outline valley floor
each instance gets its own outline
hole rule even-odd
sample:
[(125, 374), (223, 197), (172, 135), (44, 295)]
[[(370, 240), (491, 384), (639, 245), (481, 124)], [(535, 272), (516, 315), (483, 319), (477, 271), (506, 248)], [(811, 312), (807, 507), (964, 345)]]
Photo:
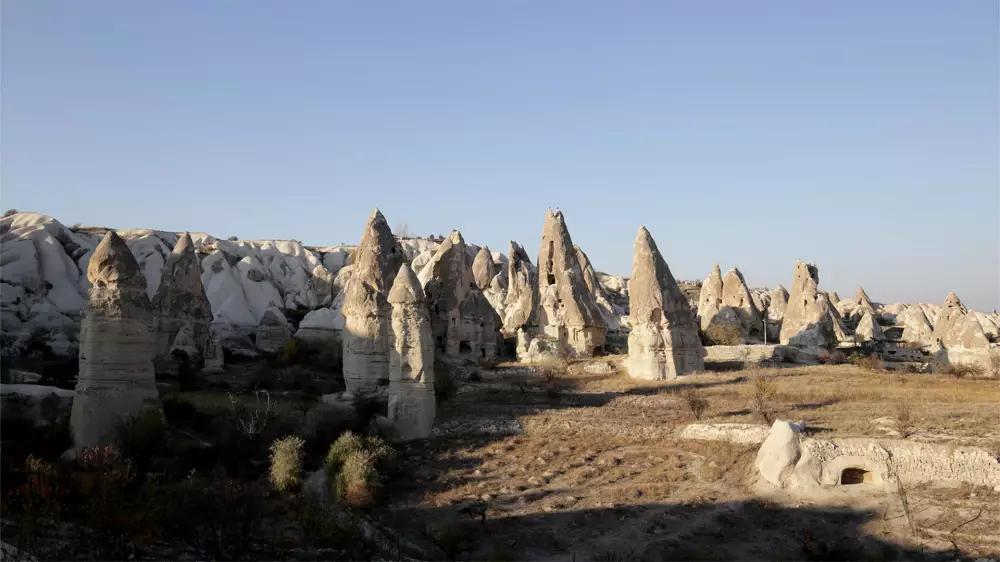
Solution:
[[(752, 382), (763, 373), (772, 387), (768, 405), (776, 419), (803, 420), (814, 434), (826, 436), (898, 437), (896, 415), (909, 416), (908, 439), (982, 447), (1000, 452), (1000, 388), (995, 380), (975, 380), (933, 375), (874, 372), (851, 365), (803, 367), (707, 373), (659, 383), (635, 381), (620, 374), (620, 356), (576, 363), (542, 376), (513, 363), (490, 370), (439, 407), (440, 436), (403, 447), (399, 477), (393, 479), (384, 504), (372, 513), (386, 526), (446, 559), (648, 560), (673, 559), (947, 559), (1000, 554), (1000, 493), (990, 488), (924, 486), (906, 490), (909, 518), (897, 494), (878, 491), (808, 501), (755, 485), (752, 466), (757, 447), (680, 439), (678, 434), (693, 418), (683, 397), (689, 388), (709, 403), (701, 422), (763, 423), (751, 408)], [(590, 374), (584, 368), (603, 361), (619, 367), (610, 373)]]

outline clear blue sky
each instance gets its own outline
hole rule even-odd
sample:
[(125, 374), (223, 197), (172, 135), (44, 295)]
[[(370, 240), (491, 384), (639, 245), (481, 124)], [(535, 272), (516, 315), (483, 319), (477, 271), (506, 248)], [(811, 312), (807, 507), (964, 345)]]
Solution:
[(818, 262), (822, 286), (846, 296), (861, 283), (875, 301), (942, 301), (950, 289), (978, 309), (1000, 308), (1000, 172), (998, 168), (998, 4), (994, 0), (785, 2), (332, 1), (83, 1), (4, 0), (2, 18), (2, 206), (46, 212), (63, 222), (199, 230), (248, 238), (295, 238), (310, 244), (356, 243), (368, 212), (378, 205), (393, 226), (405, 222), (413, 233), (443, 233), (459, 227), (467, 239), (506, 251), (508, 239), (518, 239), (535, 254), (546, 206), (562, 208), (573, 236), (600, 270), (629, 274), (632, 242), (639, 224), (648, 226), (678, 278), (704, 278), (714, 262), (740, 267), (751, 285), (789, 284), (796, 258)]

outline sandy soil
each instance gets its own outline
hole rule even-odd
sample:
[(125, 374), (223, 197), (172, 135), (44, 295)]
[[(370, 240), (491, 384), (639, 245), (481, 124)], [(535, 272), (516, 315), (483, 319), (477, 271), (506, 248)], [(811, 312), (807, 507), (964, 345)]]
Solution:
[[(924, 487), (907, 490), (909, 519), (897, 495), (874, 490), (807, 500), (760, 488), (751, 469), (755, 449), (680, 439), (676, 434), (693, 419), (682, 396), (690, 388), (709, 403), (702, 421), (760, 423), (749, 398), (754, 375), (765, 374), (774, 390), (769, 406), (778, 418), (800, 419), (825, 436), (888, 436), (896, 433), (895, 412), (909, 408), (913, 439), (979, 446), (1000, 451), (1000, 388), (994, 380), (960, 380), (936, 375), (903, 375), (871, 372), (848, 365), (708, 373), (660, 383), (633, 381), (615, 371), (589, 374), (585, 361), (545, 375), (514, 365), (503, 365), (462, 386), (459, 395), (439, 406), (439, 423), (445, 434), (403, 447), (399, 476), (389, 484), (388, 503), (371, 514), (426, 550), (446, 559), (658, 560), (665, 559), (948, 559), (995, 555), (1000, 551), (1000, 494), (990, 488)], [(589, 362), (616, 366), (620, 356)]]

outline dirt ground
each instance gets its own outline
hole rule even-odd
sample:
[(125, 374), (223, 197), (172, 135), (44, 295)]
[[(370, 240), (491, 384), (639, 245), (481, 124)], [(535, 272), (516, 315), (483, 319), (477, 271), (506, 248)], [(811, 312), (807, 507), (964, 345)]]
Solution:
[(455, 397), (439, 406), (440, 437), (404, 446), (399, 475), (389, 484), (388, 503), (371, 514), (424, 549), (446, 559), (656, 560), (671, 559), (942, 559), (996, 557), (1000, 551), (1000, 494), (989, 488), (927, 486), (905, 490), (909, 518), (898, 495), (874, 490), (862, 497), (836, 497), (807, 501), (782, 492), (762, 491), (754, 481), (752, 466), (755, 448), (679, 439), (678, 432), (693, 419), (682, 396), (690, 388), (709, 403), (701, 421), (763, 423), (751, 407), (750, 393), (754, 375), (765, 374), (773, 392), (768, 404), (777, 418), (802, 420), (820, 436), (898, 437), (896, 415), (909, 415), (909, 439), (984, 447), (995, 452), (1000, 450), (1000, 388), (995, 380), (968, 380), (938, 375), (882, 373), (845, 365), (705, 373), (670, 382), (634, 381), (621, 374), (619, 356), (589, 362), (615, 366), (611, 372), (588, 374), (585, 362), (571, 364), (566, 372), (544, 374), (516, 365), (501, 365), (462, 387)]

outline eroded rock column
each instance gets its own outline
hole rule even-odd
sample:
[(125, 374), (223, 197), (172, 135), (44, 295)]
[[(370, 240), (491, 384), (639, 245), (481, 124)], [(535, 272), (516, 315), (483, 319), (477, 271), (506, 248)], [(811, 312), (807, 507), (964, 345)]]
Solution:
[(133, 255), (124, 242), (116, 233), (110, 230), (96, 248), (89, 261), (87, 275), (92, 285), (88, 302), (84, 308), (80, 335), (79, 374), (75, 390), (70, 423), (75, 448), (112, 444), (117, 440), (117, 428), (129, 418), (140, 415), (148, 409), (160, 410), (160, 403), (155, 381), (153, 361), (156, 349), (153, 331), (153, 314), (146, 290), (146, 282)]
[(430, 437), (436, 409), (434, 389), (434, 342), (431, 331), (431, 323), (423, 289), (411, 268), (405, 264), (400, 267), (388, 296), (388, 301), (391, 305), (391, 323), (389, 355), (389, 391), (387, 415), (389, 432), (393, 439), (401, 441)]

